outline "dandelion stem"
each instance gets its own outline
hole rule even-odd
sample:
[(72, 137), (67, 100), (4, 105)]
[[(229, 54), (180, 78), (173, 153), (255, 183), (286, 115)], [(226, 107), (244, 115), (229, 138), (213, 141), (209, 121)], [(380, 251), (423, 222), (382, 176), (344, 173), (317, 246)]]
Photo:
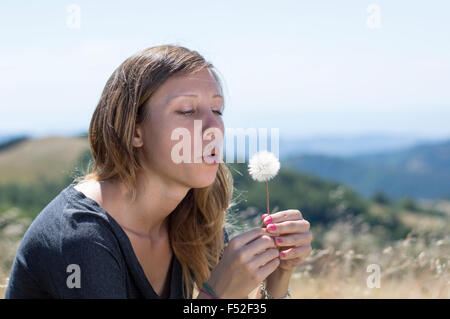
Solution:
[(264, 182), (266, 183), (266, 190), (267, 206), (267, 214), (270, 215), (269, 206), (269, 194), (268, 185), (268, 181)]

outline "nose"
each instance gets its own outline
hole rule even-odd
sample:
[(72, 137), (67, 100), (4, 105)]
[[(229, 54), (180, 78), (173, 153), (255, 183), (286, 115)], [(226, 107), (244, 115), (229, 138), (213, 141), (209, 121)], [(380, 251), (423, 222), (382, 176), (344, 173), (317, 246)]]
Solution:
[(221, 138), (222, 134), (221, 133), (220, 128), (213, 126), (208, 127), (210, 128), (206, 128), (203, 132), (203, 137), (204, 143), (203, 141), (204, 146), (214, 141), (219, 144), (221, 143)]
[(209, 131), (208, 132), (207, 136), (211, 138), (212, 139), (216, 138), (219, 131), (223, 131), (223, 123), (222, 118), (218, 116), (211, 110), (209, 113), (202, 118), (203, 131), (202, 133), (204, 137), (205, 136), (205, 132)]
[(203, 138), (203, 151), (207, 145), (213, 142), (215, 146), (212, 151), (214, 153), (221, 152), (223, 140), (223, 124), (222, 119), (215, 114), (211, 110), (211, 114), (207, 115), (203, 117), (203, 130), (202, 134)]

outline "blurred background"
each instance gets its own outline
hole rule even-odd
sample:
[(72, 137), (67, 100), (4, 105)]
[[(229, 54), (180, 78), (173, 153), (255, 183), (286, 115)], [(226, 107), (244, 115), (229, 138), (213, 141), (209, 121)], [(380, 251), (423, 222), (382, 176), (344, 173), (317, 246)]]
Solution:
[[(2, 298), (16, 250), (25, 231), (37, 214), (66, 186), (84, 171), (91, 158), (87, 136), (90, 119), (107, 79), (118, 65), (136, 51), (160, 44), (181, 45), (199, 52), (217, 68), (224, 82), (226, 103), (224, 116), (225, 128), (278, 128), (281, 171), (270, 184), (270, 201), (272, 210), (299, 209), (310, 223), (314, 237), (312, 254), (296, 270), (292, 283), (293, 298), (449, 298), (450, 141), (450, 36), (449, 3), (443, 0), (430, 2), (418, 1), (212, 1), (5, 1), (0, 3), (0, 289)], [(232, 235), (258, 225), (265, 210), (265, 185), (250, 180), (246, 163), (229, 163), (235, 182), (234, 204), (227, 215)], [(370, 284), (372, 264), (379, 265), (381, 279), (377, 288)]]

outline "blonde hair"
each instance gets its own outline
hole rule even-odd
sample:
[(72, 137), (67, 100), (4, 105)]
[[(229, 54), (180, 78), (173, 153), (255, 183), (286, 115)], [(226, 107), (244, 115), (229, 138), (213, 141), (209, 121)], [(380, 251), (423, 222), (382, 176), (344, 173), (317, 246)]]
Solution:
[[(89, 180), (103, 181), (110, 179), (120, 179), (132, 192), (132, 202), (136, 197), (136, 181), (137, 171), (143, 167), (136, 149), (132, 145), (132, 139), (135, 129), (135, 124), (145, 120), (149, 111), (143, 106), (158, 88), (170, 77), (175, 74), (187, 74), (208, 68), (216, 79), (219, 89), (223, 91), (221, 82), (212, 64), (207, 62), (198, 52), (177, 45), (163, 45), (145, 49), (136, 53), (124, 61), (113, 73), (107, 81), (90, 123), (88, 136), (93, 162), (88, 163), (87, 173), (75, 179), (78, 183)], [(169, 236), (174, 253), (182, 266), (184, 295), (188, 299), (192, 298), (194, 284), (200, 287), (209, 278), (211, 271), (219, 261), (224, 249), (224, 236), (223, 229), (233, 190), (233, 179), (228, 167), (220, 162), (215, 180), (210, 186), (203, 188), (191, 188), (185, 197), (169, 216)]]

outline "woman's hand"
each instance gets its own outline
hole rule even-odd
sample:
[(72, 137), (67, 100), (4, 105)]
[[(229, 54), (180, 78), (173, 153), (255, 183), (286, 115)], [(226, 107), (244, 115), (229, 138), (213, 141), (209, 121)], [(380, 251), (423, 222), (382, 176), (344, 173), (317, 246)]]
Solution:
[(274, 239), (275, 242), (280, 251), (280, 264), (277, 270), (292, 271), (305, 260), (312, 250), (311, 243), (313, 238), (310, 230), (310, 223), (304, 219), (300, 211), (298, 210), (285, 210), (270, 215), (264, 214), (263, 216), (263, 224)]
[(279, 252), (273, 240), (268, 234), (267, 229), (259, 227), (238, 235), (232, 238), (225, 249), (222, 257), (215, 269), (211, 272), (211, 276), (208, 283), (212, 288), (219, 298), (227, 299), (234, 298), (244, 298), (272, 273), (280, 265)]

